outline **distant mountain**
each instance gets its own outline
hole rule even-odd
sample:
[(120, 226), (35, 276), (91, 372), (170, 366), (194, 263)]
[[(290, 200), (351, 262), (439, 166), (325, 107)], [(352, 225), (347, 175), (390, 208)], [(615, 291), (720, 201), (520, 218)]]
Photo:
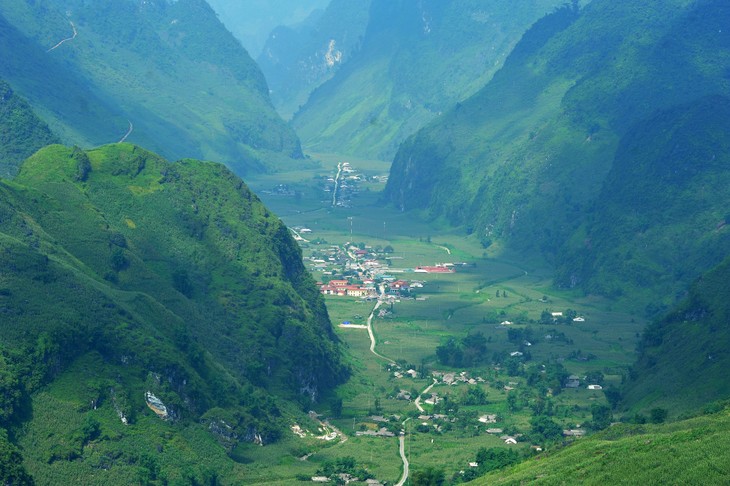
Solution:
[(226, 27), (239, 39), (253, 58), (259, 56), (272, 31), (276, 28), (282, 26), (290, 26), (301, 23), (314, 12), (326, 8), (331, 0), (208, 0), (209, 4), (213, 7)]
[(268, 169), (278, 165), (287, 165), (302, 155), (297, 137), (273, 110), (263, 75), (239, 43), (224, 27), (204, 0), (155, 1), (129, 0), (93, 2), (71, 0), (60, 5), (50, 2), (4, 2), (0, 8), (0, 75), (20, 94), (27, 99), (36, 112), (64, 142), (85, 146), (94, 146), (124, 139), (142, 144), (172, 159), (192, 157), (224, 162), (239, 173)]
[[(468, 0), (459, 2), (395, 0), (371, 0), (365, 32), (357, 50), (351, 49), (353, 37), (342, 43), (345, 49), (339, 48), (337, 22), (319, 23), (315, 34), (316, 42), (297, 58), (305, 62), (305, 69), (321, 60), (321, 50), (329, 46), (321, 42), (328, 38), (335, 41), (333, 50), (340, 49), (346, 61), (333, 77), (314, 91), (308, 101), (294, 117), (292, 123), (306, 146), (313, 151), (345, 153), (371, 157), (388, 158), (394, 154), (399, 143), (423, 125), (482, 87), (500, 67), (507, 55), (530, 25), (561, 2), (548, 0), (534, 0), (522, 2)], [(332, 3), (329, 8), (362, 8), (362, 4), (341, 1)], [(358, 31), (349, 26), (351, 17), (346, 17), (345, 24), (348, 33)], [(295, 64), (289, 70), (299, 69)]]
[(721, 207), (728, 191), (710, 180), (727, 180), (727, 140), (726, 98), (730, 92), (730, 32), (724, 26), (730, 18), (727, 2), (712, 0), (692, 2), (594, 0), (579, 11), (575, 5), (564, 7), (539, 21), (529, 30), (488, 85), (405, 142), (396, 156), (385, 193), (388, 200), (403, 210), (422, 209), (430, 218), (443, 218), (475, 235), (487, 246), (496, 243), (527, 252), (538, 252), (560, 267), (558, 284), (610, 295), (631, 295), (643, 305), (657, 300), (673, 301), (675, 293), (728, 252), (728, 239), (720, 225), (725, 215)]
[(307, 19), (295, 25), (278, 27), (272, 31), (257, 61), (263, 72), (271, 89), (271, 98), (278, 111), (286, 118), (291, 117), (308, 99), (312, 91), (329, 79), (359, 51), (368, 22), (371, 0), (332, 0), (325, 11), (316, 11)]
[(46, 145), (59, 142), (58, 140), (45, 123), (37, 117), (30, 106), (21, 98), (14, 93), (8, 84), (0, 79), (0, 176), (5, 178), (14, 176), (20, 163), (39, 149)]
[(0, 182), (0, 426), (0, 462), (3, 472), (12, 459), (13, 442), (21, 445), (26, 470), (41, 484), (67, 484), (105, 469), (116, 484), (156, 481), (210, 483), (212, 477), (240, 484), (236, 463), (227, 456), (239, 442), (275, 442), (285, 428), (288, 418), (348, 376), (323, 301), (301, 261), (301, 253), (285, 225), (269, 212), (241, 180), (222, 165), (185, 159), (174, 164), (131, 144), (115, 144), (88, 151), (56, 145), (49, 146), (26, 160), (13, 182)]

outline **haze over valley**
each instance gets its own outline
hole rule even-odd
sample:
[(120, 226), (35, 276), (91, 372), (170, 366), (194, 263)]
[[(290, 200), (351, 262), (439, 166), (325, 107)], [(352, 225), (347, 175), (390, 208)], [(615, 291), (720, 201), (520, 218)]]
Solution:
[(0, 484), (409, 484), (721, 484), (727, 481), (730, 438), (730, 326), (728, 308), (730, 262), (730, 7), (725, 0), (488, 0), (321, 0), (269, 2), (254, 0), (23, 0), (0, 3)]

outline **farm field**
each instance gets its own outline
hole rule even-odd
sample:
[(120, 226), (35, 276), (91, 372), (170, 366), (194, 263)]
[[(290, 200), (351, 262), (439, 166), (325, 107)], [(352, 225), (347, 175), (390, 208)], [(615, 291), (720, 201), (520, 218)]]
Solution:
[[(361, 180), (345, 207), (333, 205), (326, 183), (338, 170), (339, 157), (320, 157), (321, 167), (288, 174), (268, 174), (249, 182), (265, 203), (302, 237), (300, 243), (306, 263), (337, 247), (343, 255), (355, 248), (368, 249), (390, 247), (382, 270), (395, 278), (419, 284), (408, 293), (389, 296), (371, 319), (376, 351), (387, 359), (371, 354), (367, 322), (377, 300), (328, 294), (326, 301), (330, 317), (345, 348), (352, 370), (352, 377), (315, 411), (345, 435), (331, 441), (293, 436), (272, 447), (240, 446), (242, 456), (258, 464), (264, 456), (277, 457), (261, 474), (262, 480), (315, 477), (325, 464), (350, 457), (380, 480), (395, 485), (403, 470), (398, 451), (398, 435), (403, 431), (412, 475), (435, 465), (448, 478), (457, 481), (462, 471), (468, 470), (480, 449), (510, 448), (526, 457), (542, 446), (575, 438), (546, 439), (535, 431), (534, 418), (547, 417), (562, 430), (576, 429), (589, 434), (595, 408), (607, 408), (606, 389), (619, 384), (634, 359), (635, 345), (646, 322), (611, 302), (553, 288), (549, 267), (542, 262), (521, 260), (496, 248), (483, 249), (479, 242), (437, 221), (426, 223), (417, 218), (377, 204), (384, 183), (372, 177), (387, 174), (387, 163), (375, 161), (348, 161)], [(466, 364), (443, 363), (437, 349), (465, 342), (472, 336), (483, 338), (482, 356)], [(323, 282), (339, 278), (352, 278), (352, 264), (335, 261), (311, 267), (316, 280)], [(454, 273), (416, 273), (415, 267), (454, 263)], [(434, 387), (422, 397), (423, 413), (418, 411), (414, 399), (436, 380)], [(566, 385), (567, 376), (578, 379), (578, 385)], [(517, 444), (505, 444), (505, 436), (515, 437)], [(281, 192), (267, 190), (281, 184), (287, 189)], [(389, 436), (371, 435), (379, 431), (391, 431)], [(457, 378), (448, 385), (444, 381), (451, 375)], [(487, 433), (487, 429), (499, 429), (502, 433)], [(316, 421), (308, 429), (316, 434)]]

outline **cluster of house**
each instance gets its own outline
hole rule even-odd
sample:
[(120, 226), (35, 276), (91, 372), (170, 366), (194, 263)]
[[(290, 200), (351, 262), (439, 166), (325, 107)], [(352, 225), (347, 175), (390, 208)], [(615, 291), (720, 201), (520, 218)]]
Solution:
[(472, 378), (465, 370), (459, 373), (451, 372), (446, 372), (432, 371), (432, 376), (439, 382), (451, 386), (463, 383), (471, 385), (475, 385), (478, 383), (485, 383), (484, 378), (480, 377)]

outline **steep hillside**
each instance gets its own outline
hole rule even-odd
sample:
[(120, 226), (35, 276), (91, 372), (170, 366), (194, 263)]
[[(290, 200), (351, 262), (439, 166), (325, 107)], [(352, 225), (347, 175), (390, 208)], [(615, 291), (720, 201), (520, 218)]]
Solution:
[[(402, 210), (421, 209), (434, 218), (441, 217), (476, 234), (486, 247), (495, 242), (555, 259), (566, 241), (572, 237), (582, 243), (581, 233), (575, 233), (582, 223), (591, 220), (617, 237), (627, 230), (622, 225), (626, 219), (597, 221), (596, 200), (617, 158), (630, 159), (630, 151), (619, 151), (631, 141), (648, 157), (673, 147), (672, 139), (648, 128), (662, 115), (682, 120), (672, 109), (703, 102), (708, 96), (730, 94), (730, 33), (723, 27), (730, 15), (726, 2), (707, 0), (699, 2), (641, 2), (594, 0), (581, 11), (570, 5), (539, 21), (523, 38), (500, 71), (484, 89), (405, 142), (396, 156), (385, 196)], [(715, 124), (722, 118), (713, 114), (710, 121), (684, 133), (699, 146), (702, 140), (714, 139), (715, 151), (724, 146), (722, 129)], [(621, 185), (640, 190), (647, 181), (625, 181), (616, 161), (614, 189)], [(635, 207), (638, 195), (617, 209), (627, 216), (643, 209)], [(588, 277), (571, 278), (572, 272), (564, 269), (562, 285), (579, 285)], [(677, 284), (685, 285), (703, 269), (693, 268)], [(667, 256), (663, 251), (650, 256), (654, 265)], [(636, 127), (642, 127), (643, 138), (631, 138)], [(656, 279), (650, 274), (644, 286), (654, 286)], [(671, 244), (657, 242), (657, 246), (672, 252)], [(671, 200), (678, 212), (685, 200)], [(602, 264), (592, 259), (580, 269)], [(699, 179), (692, 179), (685, 189), (691, 190)], [(655, 195), (663, 191), (660, 185), (650, 192)], [(706, 215), (716, 212), (716, 205)]]
[(44, 122), (38, 118), (28, 104), (14, 93), (8, 84), (0, 79), (0, 177), (6, 178), (14, 176), (20, 163), (42, 147), (49, 144), (56, 143), (57, 139)]
[(332, 0), (324, 12), (318, 12), (310, 18), (296, 25), (278, 27), (272, 31), (257, 61), (267, 80), (271, 90), (271, 98), (278, 111), (286, 118), (290, 118), (308, 99), (313, 90), (329, 79), (359, 50), (368, 22), (371, 0)]
[(710, 402), (730, 399), (730, 383), (727, 378), (727, 371), (730, 364), (730, 301), (730, 260), (726, 259), (723, 263), (701, 277), (691, 288), (687, 297), (666, 316), (646, 328), (639, 346), (640, 355), (631, 372), (630, 379), (626, 385), (622, 406), (634, 412), (645, 413), (655, 408), (665, 408), (672, 418), (682, 413), (695, 410)]
[[(558, 283), (566, 287), (579, 285), (589, 292), (615, 296), (628, 295), (636, 299), (646, 289), (664, 296), (673, 296), (684, 292), (689, 282), (705, 269), (713, 267), (730, 254), (730, 229), (725, 225), (730, 219), (727, 206), (730, 173), (730, 97), (710, 96), (659, 113), (631, 127), (619, 143), (613, 165), (598, 196), (588, 222), (577, 231), (570, 243), (561, 250), (559, 261)], [(641, 299), (650, 301), (649, 314), (659, 310), (662, 302), (653, 301), (650, 293)]]
[(384, 158), (391, 157), (402, 140), (460, 100), (475, 92), (488, 81), (528, 27), (544, 14), (562, 2), (547, 0), (534, 0), (519, 3), (503, 1), (485, 3), (477, 0), (466, 0), (457, 2), (393, 0), (372, 0), (368, 22), (359, 51), (339, 69), (335, 76), (312, 93), (309, 100), (293, 118), (293, 124), (306, 146), (315, 151), (332, 151)]
[(252, 57), (258, 57), (272, 30), (280, 26), (294, 25), (303, 21), (315, 11), (325, 9), (331, 0), (208, 0), (209, 4), (214, 8), (225, 25), (242, 43)]
[(631, 426), (623, 425), (614, 426), (593, 437), (580, 439), (565, 448), (548, 451), (511, 468), (494, 472), (470, 483), (476, 485), (511, 485), (524, 484), (551, 485), (574, 484), (602, 485), (609, 484), (724, 484), (727, 480), (727, 448), (730, 444), (730, 410), (726, 408), (720, 412), (672, 424)]
[(169, 158), (192, 157), (223, 161), (240, 174), (250, 170), (263, 170), (302, 156), (297, 137), (273, 110), (263, 75), (242, 47), (222, 25), (204, 0), (155, 1), (130, 0), (97, 2), (73, 0), (60, 5), (55, 2), (5, 2), (0, 7), (0, 54), (0, 73), (16, 91), (24, 96), (38, 113), (65, 142), (86, 146), (119, 141), (129, 134), (127, 140), (143, 144)]
[(149, 480), (209, 482), (211, 474), (232, 479), (240, 472), (226, 454), (241, 441), (274, 442), (287, 425), (290, 414), (342, 380), (348, 372), (341, 363), (337, 343), (322, 300), (302, 264), (300, 251), (279, 219), (270, 214), (242, 182), (222, 165), (186, 160), (174, 164), (132, 145), (115, 144), (86, 152), (56, 145), (47, 147), (25, 162), (13, 183), (0, 183), (0, 315), (0, 355), (3, 377), (0, 398), (0, 426), (9, 427), (23, 450), (26, 470), (44, 484), (64, 484), (91, 477), (124, 485)]

